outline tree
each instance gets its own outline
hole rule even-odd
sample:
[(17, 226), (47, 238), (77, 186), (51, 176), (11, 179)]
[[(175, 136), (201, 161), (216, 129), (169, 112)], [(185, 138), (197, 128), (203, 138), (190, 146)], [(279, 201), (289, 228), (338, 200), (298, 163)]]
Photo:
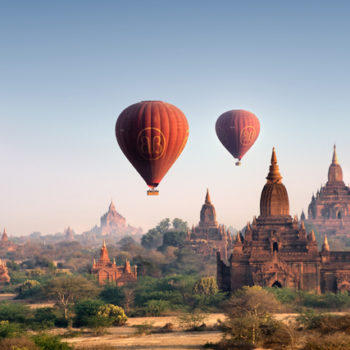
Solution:
[(183, 219), (175, 218), (174, 218), (172, 222), (173, 228), (176, 231), (183, 232), (187, 232), (188, 228), (188, 226), (187, 222), (182, 220)]
[(201, 295), (210, 296), (214, 295), (218, 292), (218, 288), (216, 280), (214, 277), (201, 277), (195, 284), (193, 288), (194, 293)]
[(171, 246), (175, 247), (179, 247), (183, 246), (185, 238), (187, 233), (183, 231), (168, 231), (163, 234), (163, 243), (159, 250), (165, 250), (166, 247)]
[(92, 328), (94, 328), (94, 324), (96, 320), (96, 317), (100, 307), (104, 305), (104, 302), (100, 300), (93, 299), (90, 299), (82, 301), (76, 303), (74, 308), (75, 312), (75, 321), (74, 323), (76, 327), (80, 327), (85, 326)]
[(32, 310), (26, 305), (10, 302), (1, 302), (0, 305), (0, 321), (5, 321), (21, 323), (26, 323), (31, 318), (32, 314)]
[(227, 303), (227, 307), (226, 307), (228, 319), (227, 323), (229, 335), (235, 340), (243, 340), (248, 342), (254, 344), (261, 338), (262, 334), (261, 330), (263, 325), (268, 325), (272, 322), (271, 312), (275, 312), (279, 309), (280, 305), (276, 298), (265, 290), (258, 286), (252, 287), (244, 287), (233, 294), (232, 298)]
[(134, 290), (130, 288), (125, 288), (123, 289), (124, 297), (123, 306), (126, 312), (129, 313), (132, 306), (133, 306), (135, 297), (134, 296)]
[(116, 326), (120, 326), (126, 323), (127, 319), (127, 315), (126, 317), (124, 310), (120, 307), (112, 304), (102, 305), (98, 310), (98, 311), (97, 315), (101, 317), (107, 318), (111, 320), (112, 325)]
[(62, 309), (64, 316), (65, 320), (70, 321), (69, 316), (69, 309), (76, 301), (96, 296), (98, 292), (98, 289), (95, 284), (85, 278), (81, 276), (63, 276), (52, 279), (48, 284), (46, 290), (46, 294), (50, 299), (55, 301), (57, 306)]
[(120, 287), (116, 286), (115, 283), (113, 284), (106, 284), (100, 294), (100, 297), (104, 302), (116, 305), (121, 305), (123, 302), (124, 298), (124, 294)]
[(163, 238), (163, 234), (170, 229), (170, 220), (171, 219), (167, 218), (161, 221), (155, 228), (149, 230), (146, 234), (142, 236), (141, 243), (142, 246), (148, 249), (154, 249), (158, 247), (162, 244)]

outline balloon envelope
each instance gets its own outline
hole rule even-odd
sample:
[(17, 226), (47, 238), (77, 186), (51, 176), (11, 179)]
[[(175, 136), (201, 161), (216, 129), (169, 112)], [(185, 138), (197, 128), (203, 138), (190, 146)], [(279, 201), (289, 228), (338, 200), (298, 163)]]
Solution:
[(146, 182), (149, 187), (153, 188), (157, 187), (160, 182), (177, 158), (178, 158), (186, 144), (189, 132), (188, 122), (182, 111), (175, 106), (161, 101), (142, 101), (126, 108), (119, 116), (116, 123), (115, 131), (117, 140), (120, 147), (124, 154)]
[(256, 140), (260, 131), (260, 123), (257, 117), (253, 113), (243, 110), (231, 110), (224, 113), (217, 119), (216, 126), (216, 132), (219, 139), (226, 149), (232, 154), (234, 158), (241, 160), (245, 153), (249, 150)]

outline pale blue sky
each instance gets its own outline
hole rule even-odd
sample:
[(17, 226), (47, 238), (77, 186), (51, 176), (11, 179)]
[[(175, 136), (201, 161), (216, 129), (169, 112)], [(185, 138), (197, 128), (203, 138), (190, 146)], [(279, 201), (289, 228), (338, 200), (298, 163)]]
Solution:
[[(197, 224), (207, 186), (216, 207), (219, 222), (239, 228), (259, 212), (259, 197), (267, 175), (272, 146), (276, 146), (280, 167), (289, 196), (292, 215), (306, 209), (312, 194), (326, 179), (333, 143), (337, 142), (339, 159), (342, 165), (346, 182), (350, 182), (350, 97), (350, 3), (346, 1), (176, 1), (0, 1), (0, 116), (1, 126), (0, 149), (0, 229), (6, 227), (10, 235), (28, 234), (33, 231), (54, 234), (70, 224), (79, 234), (95, 225), (113, 197), (118, 211), (134, 226), (151, 227), (165, 217), (180, 217), (192, 224)], [(147, 99), (163, 100), (179, 107), (186, 114), (190, 127), (189, 141), (183, 153), (159, 186), (160, 194), (158, 198), (145, 197), (146, 185), (119, 149), (114, 134), (114, 126), (119, 113), (130, 104)], [(245, 157), (241, 167), (235, 167), (233, 159), (220, 143), (215, 135), (215, 120), (226, 110), (239, 108), (250, 110), (260, 118), (261, 134), (255, 145)]]

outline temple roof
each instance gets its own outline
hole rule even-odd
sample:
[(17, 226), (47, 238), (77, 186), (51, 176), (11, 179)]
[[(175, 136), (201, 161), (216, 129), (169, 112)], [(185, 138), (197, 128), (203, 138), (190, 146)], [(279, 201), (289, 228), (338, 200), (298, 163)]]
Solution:
[(273, 148), (272, 153), (271, 160), (271, 164), (269, 170), (268, 176), (266, 177), (267, 181), (263, 189), (261, 194), (260, 205), (260, 216), (263, 217), (289, 216), (289, 203), (288, 194), (286, 189), (282, 182), (282, 177), (279, 170), (275, 148)]
[(332, 162), (329, 168), (328, 175), (328, 184), (342, 183), (343, 181), (343, 174), (342, 169), (338, 161), (338, 157), (336, 151), (336, 145), (334, 145), (332, 160)]
[(210, 227), (208, 226), (218, 227), (218, 224), (216, 220), (216, 213), (214, 205), (212, 204), (208, 188), (206, 194), (205, 198), (205, 202), (202, 207), (201, 209), (199, 226), (204, 227)]
[(100, 252), (100, 257), (98, 262), (100, 263), (102, 262), (106, 263), (104, 262), (110, 262), (109, 255), (108, 256), (108, 251), (107, 249), (105, 240), (103, 240), (103, 244)]

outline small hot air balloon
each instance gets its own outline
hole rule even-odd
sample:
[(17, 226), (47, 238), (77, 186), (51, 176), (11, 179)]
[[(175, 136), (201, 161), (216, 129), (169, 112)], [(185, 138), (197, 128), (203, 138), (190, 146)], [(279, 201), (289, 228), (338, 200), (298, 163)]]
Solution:
[(122, 111), (117, 120), (115, 130), (117, 141), (122, 151), (151, 189), (147, 191), (147, 195), (158, 195), (158, 191), (154, 190), (179, 156), (184, 148), (188, 139), (189, 129), (187, 120), (183, 112), (174, 105), (160, 101), (142, 101), (128, 107)]
[(235, 164), (240, 166), (240, 162), (245, 153), (249, 150), (256, 140), (260, 131), (260, 124), (258, 118), (253, 113), (243, 110), (231, 110), (220, 115), (216, 122), (216, 132), (219, 139), (224, 146), (233, 156), (239, 160)]

